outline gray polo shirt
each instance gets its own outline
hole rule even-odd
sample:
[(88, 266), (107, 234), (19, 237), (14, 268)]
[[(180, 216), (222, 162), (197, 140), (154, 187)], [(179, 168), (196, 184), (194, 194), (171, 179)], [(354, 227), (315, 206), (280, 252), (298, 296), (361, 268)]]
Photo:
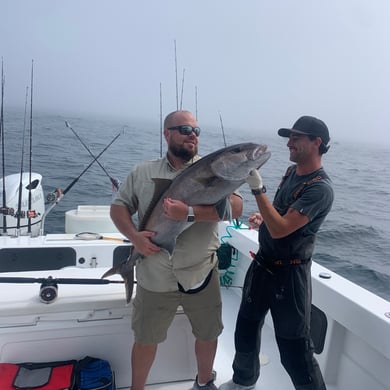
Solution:
[[(142, 287), (148, 290), (158, 292), (176, 291), (178, 287), (177, 283), (181, 284), (186, 291), (203, 281), (217, 262), (216, 250), (220, 244), (218, 237), (218, 227), (217, 222), (196, 222), (178, 236), (172, 258), (163, 250), (154, 255), (145, 257), (137, 261), (136, 269), (137, 281)], [(138, 164), (128, 176), (120, 188), (112, 203), (127, 207), (131, 215), (138, 213), (138, 218), (141, 222), (154, 195), (154, 178), (172, 179), (180, 172), (171, 165), (166, 157), (158, 160), (148, 161)], [(196, 155), (188, 164), (188, 166), (199, 159)]]

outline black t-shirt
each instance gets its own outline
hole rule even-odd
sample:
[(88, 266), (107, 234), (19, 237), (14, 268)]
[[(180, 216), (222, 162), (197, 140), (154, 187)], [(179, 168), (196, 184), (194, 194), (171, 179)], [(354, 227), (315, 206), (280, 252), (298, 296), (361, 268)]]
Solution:
[(291, 166), (287, 171), (286, 175), (276, 193), (273, 204), (276, 210), (283, 216), (290, 207), (305, 215), (309, 218), (309, 222), (304, 226), (287, 236), (279, 239), (273, 239), (269, 233), (265, 223), (261, 224), (259, 231), (259, 237), (260, 251), (263, 257), (271, 260), (282, 259), (286, 260), (293, 259), (309, 260), (313, 253), (316, 234), (332, 206), (334, 195), (330, 179), (322, 168), (308, 175), (300, 176), (296, 174), (296, 166)]

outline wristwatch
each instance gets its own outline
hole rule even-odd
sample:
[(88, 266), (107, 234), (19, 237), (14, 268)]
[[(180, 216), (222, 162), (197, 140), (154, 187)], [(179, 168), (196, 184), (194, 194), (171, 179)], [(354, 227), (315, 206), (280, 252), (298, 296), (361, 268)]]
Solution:
[(193, 207), (189, 206), (188, 209), (187, 222), (194, 222), (195, 218), (194, 214)]
[(256, 195), (260, 195), (262, 193), (266, 193), (266, 187), (263, 185), (261, 188), (257, 189), (253, 189), (251, 190), (252, 194), (256, 196)]

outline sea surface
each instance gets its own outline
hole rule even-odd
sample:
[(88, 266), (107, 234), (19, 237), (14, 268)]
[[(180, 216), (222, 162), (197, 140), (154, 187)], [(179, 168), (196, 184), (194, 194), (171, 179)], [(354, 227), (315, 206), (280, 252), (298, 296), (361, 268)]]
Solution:
[[(45, 233), (61, 233), (64, 229), (64, 212), (80, 205), (109, 205), (113, 195), (110, 177), (123, 181), (134, 165), (142, 160), (159, 158), (161, 153), (165, 153), (165, 141), (161, 141), (159, 118), (153, 121), (123, 120), (86, 116), (67, 116), (43, 113), (33, 113), (32, 149), (32, 170), (42, 175), (45, 195), (57, 188), (69, 189), (64, 197), (46, 218)], [(318, 235), (314, 260), (324, 266), (390, 301), (390, 155), (385, 144), (377, 146), (342, 141), (332, 143), (330, 150), (323, 158), (323, 165), (333, 182), (335, 193), (334, 205)], [(243, 142), (254, 142), (267, 144), (272, 154), (270, 159), (260, 170), (271, 199), (289, 163), (286, 140), (268, 131), (253, 133), (225, 131), (225, 138), (228, 145)], [(21, 169), (24, 120), (24, 110), (5, 110), (4, 128), (5, 174), (19, 173)], [(204, 155), (224, 146), (224, 137), (219, 127), (201, 127), (199, 154)], [(99, 159), (106, 173), (96, 162), (86, 169), (93, 159), (70, 129), (65, 126), (66, 120), (96, 157), (117, 134), (122, 133)], [(239, 189), (244, 198), (244, 214), (239, 220), (246, 223), (249, 215), (256, 210), (255, 202), (245, 184)], [(24, 171), (29, 171), (30, 147), (29, 123), (24, 133)]]

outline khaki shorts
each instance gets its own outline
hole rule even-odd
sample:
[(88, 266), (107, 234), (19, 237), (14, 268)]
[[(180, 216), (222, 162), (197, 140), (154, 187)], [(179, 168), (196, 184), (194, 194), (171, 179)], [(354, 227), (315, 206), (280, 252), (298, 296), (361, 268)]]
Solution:
[(184, 312), (190, 321), (195, 338), (205, 341), (211, 341), (216, 339), (221, 333), (223, 329), (222, 318), (222, 306), (218, 270), (215, 268), (212, 272), (212, 276), (207, 286), (198, 293), (190, 294), (183, 293), (179, 291), (161, 293), (148, 291), (137, 284), (136, 295), (133, 301), (132, 326), (134, 332), (135, 342), (142, 344), (157, 344), (163, 342), (167, 336), (167, 331), (173, 320), (179, 306), (183, 307)]

